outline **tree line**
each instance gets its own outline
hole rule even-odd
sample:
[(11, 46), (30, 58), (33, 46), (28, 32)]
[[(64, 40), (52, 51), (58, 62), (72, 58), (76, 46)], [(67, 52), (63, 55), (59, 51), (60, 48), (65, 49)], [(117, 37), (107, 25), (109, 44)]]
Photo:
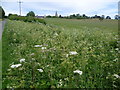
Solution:
[[(51, 16), (49, 15), (45, 17), (48, 18), (60, 18), (73, 19), (101, 19), (99, 20), (107, 19), (111, 19), (111, 17), (110, 16), (106, 16), (105, 18), (105, 15), (99, 16), (98, 15), (92, 16), (91, 17), (84, 14), (83, 15), (77, 14), (71, 14), (73, 15), (65, 16), (60, 15), (58, 16)], [(117, 20), (120, 19), (120, 16), (119, 15), (115, 15), (115, 18), (113, 18)]]

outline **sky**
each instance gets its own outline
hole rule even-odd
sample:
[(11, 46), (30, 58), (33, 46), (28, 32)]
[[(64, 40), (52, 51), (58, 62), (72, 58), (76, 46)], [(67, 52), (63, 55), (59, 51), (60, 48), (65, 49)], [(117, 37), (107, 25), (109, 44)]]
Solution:
[[(36, 15), (42, 16), (45, 15), (55, 15), (56, 10), (58, 13), (58, 15), (67, 16), (73, 14), (77, 14), (79, 13), (81, 15), (86, 14), (88, 16), (92, 16), (97, 15), (102, 16), (100, 15), (111, 16), (113, 19), (114, 17), (114, 16), (118, 14), (118, 3), (120, 0), (21, 0), (22, 4), (21, 6), (22, 10), (22, 15), (24, 16), (30, 11), (34, 11)], [(18, 5), (19, 0), (0, 0), (0, 2), (7, 15), (10, 13), (14, 14), (18, 14), (19, 16), (19, 3)]]

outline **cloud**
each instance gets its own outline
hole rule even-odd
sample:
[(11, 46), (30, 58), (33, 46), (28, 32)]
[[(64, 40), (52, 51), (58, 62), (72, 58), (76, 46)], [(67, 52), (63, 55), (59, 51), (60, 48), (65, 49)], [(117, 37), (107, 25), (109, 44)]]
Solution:
[[(98, 0), (100, 1), (96, 0), (73, 0), (75, 1), (71, 0), (21, 0), (19, 1), (30, 2), (80, 2), (78, 3), (83, 2), (81, 3), (86, 2), (84, 3), (91, 2), (118, 2), (120, 0)], [(4, 0), (6, 2), (15, 2), (20, 0), (11, 0), (7, 1), (9, 0)], [(2, 1), (3, 1), (3, 0), (2, 0)]]

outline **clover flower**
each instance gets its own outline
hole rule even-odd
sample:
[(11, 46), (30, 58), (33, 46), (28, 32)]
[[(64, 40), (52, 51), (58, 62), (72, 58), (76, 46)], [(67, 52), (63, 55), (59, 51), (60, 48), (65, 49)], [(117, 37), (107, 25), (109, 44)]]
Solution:
[(79, 70), (76, 70), (72, 72), (77, 73), (80, 75), (82, 75), (83, 72)]

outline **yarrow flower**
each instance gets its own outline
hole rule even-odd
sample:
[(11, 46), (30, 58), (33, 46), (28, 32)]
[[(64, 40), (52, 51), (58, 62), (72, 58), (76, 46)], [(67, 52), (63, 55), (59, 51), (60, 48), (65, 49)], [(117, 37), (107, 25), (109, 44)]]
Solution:
[(43, 70), (41, 69), (36, 69), (40, 72), (43, 72)]
[(42, 45), (36, 45), (33, 47), (42, 47)]
[(80, 75), (82, 75), (83, 72), (79, 70), (76, 70), (72, 72), (77, 73)]
[(47, 48), (45, 47), (40, 48), (43, 50)]
[(74, 55), (79, 54), (75, 51), (71, 51), (70, 53), (69, 51), (70, 55)]
[(25, 62), (25, 61), (24, 57), (23, 59), (20, 59), (20, 64), (21, 62)]
[(16, 65), (11, 65), (11, 68), (16, 68), (21, 66), (23, 64), (14, 64)]

